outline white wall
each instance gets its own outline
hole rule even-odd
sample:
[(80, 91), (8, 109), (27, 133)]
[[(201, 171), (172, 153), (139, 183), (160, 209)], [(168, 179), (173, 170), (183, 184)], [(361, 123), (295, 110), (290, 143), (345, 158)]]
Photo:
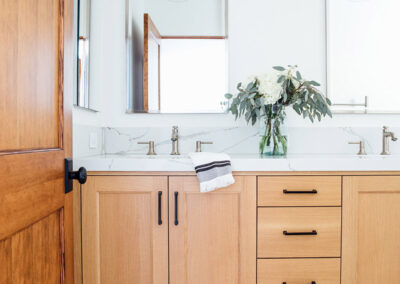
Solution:
[[(306, 77), (318, 80), (325, 85), (326, 58), (325, 53), (325, 17), (324, 0), (229, 0), (229, 72), (231, 89), (238, 81), (246, 79), (249, 75), (260, 72), (268, 71), (272, 65), (298, 64)], [(98, 17), (102, 17), (101, 26), (93, 30), (91, 35), (98, 38), (100, 56), (97, 70), (99, 78), (91, 81), (91, 87), (96, 89), (96, 94), (102, 98), (101, 113), (95, 114), (76, 109), (74, 111), (74, 123), (118, 127), (169, 127), (174, 124), (184, 127), (221, 127), (239, 125), (245, 125), (244, 121), (235, 122), (233, 116), (228, 114), (214, 114), (180, 115), (166, 114), (162, 115), (140, 114), (126, 114), (125, 71), (125, 0), (96, 0), (97, 4), (102, 7), (102, 12)], [(312, 124), (290, 112), (287, 121), (288, 126), (380, 126), (385, 123), (391, 126), (400, 126), (399, 115), (337, 115), (332, 119), (327, 119), (320, 123)], [(306, 42), (311, 42), (312, 49), (306, 48)], [(279, 9), (279, 13), (274, 9)]]
[(159, 31), (161, 35), (166, 36), (225, 36), (225, 17), (224, 13), (225, 9), (225, 0), (195, 0), (179, 1), (154, 0), (145, 0), (145, 9), (152, 19)]

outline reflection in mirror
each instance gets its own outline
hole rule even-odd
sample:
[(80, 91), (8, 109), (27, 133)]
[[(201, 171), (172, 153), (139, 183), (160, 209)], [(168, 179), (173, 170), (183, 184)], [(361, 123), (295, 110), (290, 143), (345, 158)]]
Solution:
[(78, 50), (77, 75), (77, 94), (76, 105), (80, 107), (86, 108), (90, 108), (89, 89), (89, 50), (90, 28), (90, 11), (91, 5), (90, 0), (78, 0), (78, 45), (77, 52)]
[(224, 95), (227, 91), (227, 68), (226, 0), (127, 0), (127, 20), (128, 98), (129, 110), (134, 112), (171, 113), (217, 113), (226, 111), (226, 102)]
[(334, 103), (338, 104), (337, 110), (371, 112), (400, 112), (400, 96), (397, 84), (399, 76), (400, 56), (400, 34), (398, 30), (400, 26), (400, 18), (397, 14), (400, 10), (400, 0), (327, 0), (328, 62), (328, 94)]

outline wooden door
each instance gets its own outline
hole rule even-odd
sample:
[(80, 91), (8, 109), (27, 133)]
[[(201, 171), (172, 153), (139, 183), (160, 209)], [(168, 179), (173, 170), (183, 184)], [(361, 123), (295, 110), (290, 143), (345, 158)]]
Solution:
[(367, 176), (365, 177), (344, 177), (343, 190), (343, 228), (342, 261), (342, 284), (367, 284), (400, 283), (400, 176)]
[(95, 283), (109, 284), (168, 284), (168, 188), (167, 177), (113, 176), (94, 176), (88, 178), (87, 183), (82, 186), (82, 222), (83, 284)]
[(234, 284), (238, 283), (247, 284), (256, 283), (256, 177), (250, 176), (235, 176), (236, 184), (210, 193), (200, 193), (199, 183), (196, 177), (170, 177), (169, 189), (170, 227), (170, 283), (177, 284)]
[(73, 70), (73, 5), (72, 0), (0, 0), (0, 283), (73, 283), (72, 199), (72, 195), (64, 195), (64, 158), (72, 156), (71, 121)]

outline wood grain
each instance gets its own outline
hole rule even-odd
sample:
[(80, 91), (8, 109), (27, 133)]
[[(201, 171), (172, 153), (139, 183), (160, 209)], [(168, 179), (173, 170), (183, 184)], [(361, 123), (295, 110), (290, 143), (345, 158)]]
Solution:
[[(75, 44), (73, 19), (74, 17), (74, 0), (60, 0), (61, 6), (63, 6), (63, 28), (64, 26), (63, 39), (63, 60), (61, 61), (63, 64), (63, 78), (62, 82), (63, 92), (63, 104), (59, 106), (62, 111), (63, 116), (60, 118), (63, 125), (59, 124), (61, 130), (59, 139), (60, 138), (62, 142), (62, 146), (64, 151), (64, 157), (68, 158), (72, 157), (72, 114), (73, 98), (75, 94), (74, 81), (74, 44)], [(74, 250), (73, 205), (74, 207), (73, 193), (70, 193), (65, 196), (63, 213), (64, 217), (65, 258), (65, 283), (74, 283)]]
[(59, 70), (63, 48), (60, 44), (60, 40), (63, 36), (60, 13), (60, 4), (58, 0), (0, 0), (0, 7), (0, 57), (2, 63), (0, 69), (0, 128), (2, 132), (0, 139), (0, 152), (19, 151), (37, 149), (60, 148), (60, 126), (63, 122), (59, 120), (62, 94), (59, 87), (62, 77)]
[[(341, 233), (341, 207), (303, 207), (299, 208), (258, 208), (258, 257), (263, 258), (304, 257), (340, 257)], [(310, 232), (313, 230), (317, 230), (317, 235), (303, 236), (285, 236), (283, 233), (285, 230), (289, 232)]]
[(60, 225), (60, 215), (58, 211), (41, 220), (11, 237), (11, 251), (12, 273), (12, 283), (61, 283), (61, 268), (60, 233), (59, 229)]
[[(280, 172), (268, 171), (259, 171), (255, 172), (251, 171), (236, 171), (232, 173), (236, 176), (277, 176), (281, 177), (294, 176), (305, 176), (309, 177), (316, 176), (400, 176), (400, 171), (341, 171), (318, 172), (318, 171), (313, 172), (305, 171), (307, 172), (287, 171)], [(92, 176), (133, 176), (137, 175), (142, 176), (144, 175), (149, 176), (196, 176), (196, 172), (192, 171), (144, 171), (89, 171), (87, 175)]]
[[(290, 177), (258, 177), (258, 206), (341, 206), (341, 178), (340, 176)], [(314, 189), (317, 190), (317, 194), (284, 194), (283, 189), (292, 190), (304, 190), (309, 191)]]
[(288, 284), (310, 284), (313, 280), (318, 284), (340, 284), (340, 258), (334, 259), (263, 259), (257, 261), (258, 269), (258, 284), (281, 284), (285, 282)]
[(400, 177), (345, 177), (343, 187), (343, 248), (342, 271), (342, 284), (355, 284), (400, 283)]
[(5, 284), (11, 284), (12, 282), (12, 265), (11, 250), (12, 252), (11, 245), (11, 238), (6, 239), (2, 240), (4, 241), (0, 241), (0, 283)]
[[(71, 251), (73, 251), (71, 213), (72, 199), (64, 195), (64, 158), (72, 156), (72, 121), (71, 113), (72, 103), (73, 55), (73, 0), (0, 0), (0, 82), (0, 126), (2, 133), (0, 141), (0, 240), (6, 243), (10, 240), (11, 252), (11, 283), (73, 283), (71, 265), (73, 261)], [(1, 250), (0, 258), (8, 258), (7, 251)], [(64, 50), (69, 51), (65, 65)]]
[[(170, 229), (170, 283), (178, 284), (185, 283), (189, 284), (204, 283), (240, 283), (247, 284), (256, 283), (256, 177), (236, 177), (236, 184), (210, 193), (200, 193), (198, 180), (194, 177), (170, 177), (169, 189)], [(175, 206), (174, 195), (178, 191), (178, 225), (174, 225), (174, 210)]]
[[(168, 193), (167, 177), (96, 177), (88, 180), (87, 184), (82, 186), (83, 254), (83, 283), (150, 283), (157, 284), (168, 283)], [(158, 191), (162, 191), (162, 225), (158, 225)]]

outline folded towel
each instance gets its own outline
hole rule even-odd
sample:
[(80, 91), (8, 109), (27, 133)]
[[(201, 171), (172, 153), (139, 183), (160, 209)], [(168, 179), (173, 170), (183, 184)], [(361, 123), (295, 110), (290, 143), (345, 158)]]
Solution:
[(208, 192), (224, 187), (231, 185), (235, 182), (232, 173), (230, 158), (227, 154), (223, 153), (217, 153), (198, 152), (194, 153), (189, 153), (189, 157), (190, 157), (192, 161), (200, 183), (200, 192)]

